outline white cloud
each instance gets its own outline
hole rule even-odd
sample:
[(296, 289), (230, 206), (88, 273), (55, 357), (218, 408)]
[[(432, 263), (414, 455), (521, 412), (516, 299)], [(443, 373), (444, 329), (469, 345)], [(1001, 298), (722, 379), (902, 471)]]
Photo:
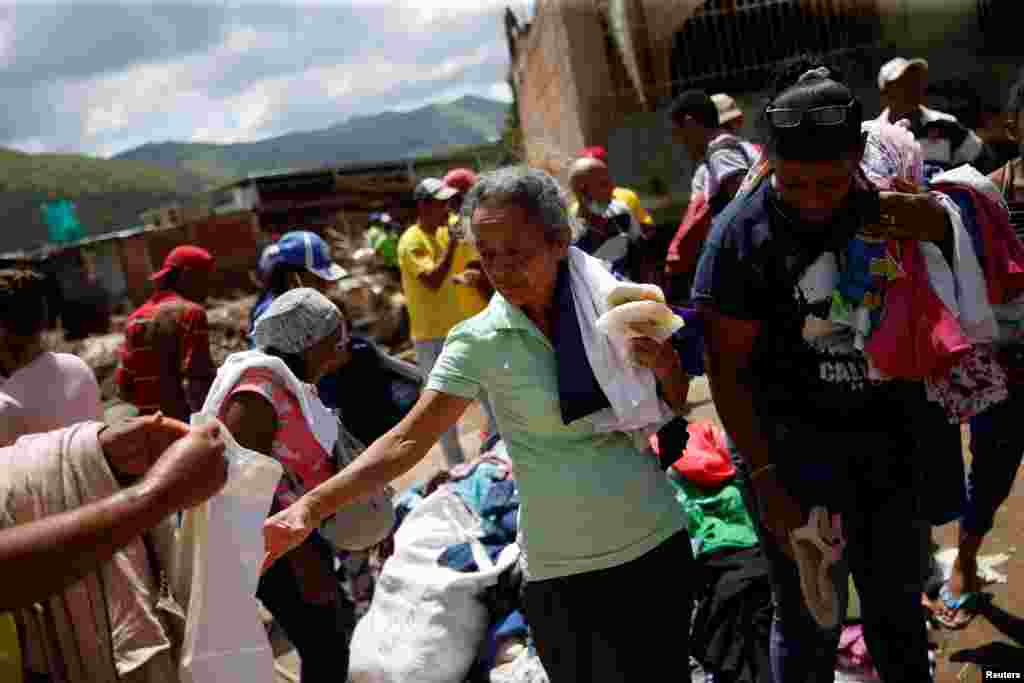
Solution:
[(501, 81), (493, 84), (488, 88), (486, 97), (496, 100), (511, 103), (513, 100), (513, 93), (509, 84), (505, 81)]
[[(329, 127), (351, 116), (406, 109), (467, 94), (511, 100), (504, 78), (508, 63), (501, 18), (504, 0), (354, 0), (273, 6), (240, 4), (225, 7), (222, 25), (203, 29), (215, 38), (205, 45), (195, 41), (184, 43), (176, 55), (153, 49), (148, 57), (83, 74), (67, 69), (48, 76), (51, 62), (22, 61), (36, 51), (48, 49), (42, 42), (19, 44), (13, 53), (10, 42), (26, 31), (0, 13), (0, 63), (12, 54), (26, 84), (19, 90), (6, 90), (0, 78), (0, 95), (5, 97), (6, 112), (0, 115), (0, 144), (34, 152), (72, 147), (90, 154), (114, 154), (147, 141), (184, 140), (224, 143), (251, 141), (294, 131)], [(181, 42), (182, 22), (172, 25), (159, 16), (162, 6), (129, 2), (125, 21), (147, 21), (146, 38)], [(126, 26), (81, 27), (83, 32), (113, 29), (130, 36), (135, 29)], [(113, 64), (119, 58), (115, 55), (96, 63)]]
[(10, 64), (14, 56), (14, 45), (15, 33), (14, 22), (11, 20), (0, 19), (0, 67), (6, 66)]

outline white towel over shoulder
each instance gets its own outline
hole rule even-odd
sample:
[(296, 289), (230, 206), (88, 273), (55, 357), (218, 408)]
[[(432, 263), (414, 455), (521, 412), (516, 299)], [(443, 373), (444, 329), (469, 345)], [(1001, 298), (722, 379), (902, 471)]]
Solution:
[(612, 406), (589, 417), (598, 431), (654, 432), (674, 417), (672, 411), (658, 395), (656, 378), (651, 370), (635, 366), (629, 358), (627, 349), (612, 344), (606, 335), (598, 333), (595, 326), (598, 318), (608, 310), (607, 295), (618, 283), (599, 260), (574, 247), (569, 247), (570, 280), (576, 314), (579, 321), (585, 352), (598, 382)]

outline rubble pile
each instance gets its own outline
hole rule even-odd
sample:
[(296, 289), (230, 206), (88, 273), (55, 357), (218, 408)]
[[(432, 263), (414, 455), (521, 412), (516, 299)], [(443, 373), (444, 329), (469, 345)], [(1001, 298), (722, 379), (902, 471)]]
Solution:
[[(362, 233), (329, 229), (323, 235), (331, 246), (335, 260), (351, 275), (340, 282), (329, 295), (346, 313), (356, 332), (370, 337), (388, 351), (400, 355), (410, 349), (408, 320), (399, 272), (386, 267), (366, 241)], [(115, 315), (110, 318), (109, 332), (90, 336), (79, 340), (66, 340), (60, 328), (47, 333), (49, 349), (78, 355), (93, 369), (101, 386), (103, 401), (109, 401), (117, 396), (114, 378), (118, 362), (118, 350), (122, 342), (126, 315)], [(247, 348), (246, 334), (249, 328), (249, 313), (259, 295), (251, 292), (236, 291), (207, 302), (211, 354), (216, 365), (221, 365), (227, 356)]]
[(386, 267), (381, 259), (367, 243), (362, 233), (356, 236), (338, 230), (328, 229), (323, 236), (332, 249), (332, 255), (337, 263), (351, 275), (340, 282), (330, 295), (345, 311), (355, 330), (370, 337), (394, 354), (404, 351), (410, 347), (408, 320), (399, 270)]

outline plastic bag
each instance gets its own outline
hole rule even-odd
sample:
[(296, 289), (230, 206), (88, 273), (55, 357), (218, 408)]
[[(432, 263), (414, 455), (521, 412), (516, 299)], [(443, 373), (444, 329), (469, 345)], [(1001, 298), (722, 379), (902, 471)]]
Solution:
[(549, 683), (549, 679), (537, 653), (529, 649), (522, 652), (513, 662), (492, 669), (489, 676), (490, 683)]
[(650, 300), (634, 301), (618, 305), (602, 315), (595, 323), (596, 328), (619, 344), (637, 337), (646, 336), (635, 331), (630, 327), (637, 323), (650, 324), (656, 326), (653, 332), (650, 336), (660, 342), (663, 342), (685, 325), (682, 318), (674, 313), (666, 304)]
[[(387, 486), (384, 490), (366, 500), (344, 506), (325, 522), (321, 528), (325, 537), (341, 550), (352, 551), (364, 550), (376, 545), (388, 537), (395, 525), (396, 516), (392, 498), (395, 492)], [(339, 424), (339, 434), (334, 451), (338, 459), (339, 471), (349, 465), (366, 447), (346, 430), (343, 425)]]
[[(271, 458), (241, 447), (222, 425), (221, 434), (226, 443), (225, 456), (229, 461), (228, 480), (224, 489), (209, 501), (185, 512), (177, 548), (177, 558), (172, 574), (177, 596), (188, 608), (179, 672), (182, 683), (220, 683), (224, 681), (274, 682), (274, 659), (272, 649), (262, 623), (255, 595), (264, 553), (263, 526), (282, 472), (282, 466)], [(191, 425), (201, 425), (217, 420), (211, 414), (192, 414)]]
[[(441, 489), (426, 498), (408, 514), (395, 535), (395, 552), (383, 566), (368, 613), (357, 624), (350, 646), (350, 682), (355, 683), (462, 683), (476, 658), (478, 649), (486, 634), (489, 621), (487, 606), (479, 599), (485, 589), (497, 583), (499, 576), (519, 559), (518, 545), (509, 545), (494, 564), (478, 539), (480, 532), (480, 520), (453, 491)], [(475, 572), (461, 572), (439, 565), (438, 559), (448, 546), (469, 542), (474, 558), (481, 569)]]

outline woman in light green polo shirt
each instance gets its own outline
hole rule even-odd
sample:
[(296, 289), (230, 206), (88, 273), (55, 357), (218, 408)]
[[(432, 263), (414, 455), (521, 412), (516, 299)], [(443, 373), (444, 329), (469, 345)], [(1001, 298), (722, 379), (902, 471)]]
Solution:
[[(571, 231), (564, 195), (556, 180), (542, 171), (510, 167), (483, 176), (465, 199), (463, 215), (496, 293), (485, 311), (453, 328), (417, 404), (400, 424), (376, 441), (351, 466), (266, 523), (268, 560), (285, 552), (340, 507), (383, 487), (415, 466), (483, 391), (491, 398), (500, 431), (514, 464), (521, 500), (520, 532), (527, 563), (526, 614), (542, 661), (553, 683), (648, 680), (656, 662), (665, 662), (666, 674), (687, 663), (692, 555), (685, 517), (655, 456), (639, 451), (631, 434), (597, 432), (587, 416), (563, 423), (558, 384), (558, 301), (572, 295), (567, 260)], [(634, 341), (633, 356), (657, 375), (661, 395), (678, 412), (684, 407), (689, 381), (672, 346), (644, 339)]]

